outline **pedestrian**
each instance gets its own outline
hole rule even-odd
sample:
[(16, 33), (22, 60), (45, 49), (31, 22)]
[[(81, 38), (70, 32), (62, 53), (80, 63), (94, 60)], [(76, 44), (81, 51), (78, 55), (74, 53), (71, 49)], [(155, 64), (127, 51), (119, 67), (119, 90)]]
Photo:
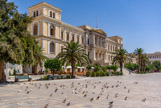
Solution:
[(86, 70), (84, 68), (84, 76), (86, 76)]

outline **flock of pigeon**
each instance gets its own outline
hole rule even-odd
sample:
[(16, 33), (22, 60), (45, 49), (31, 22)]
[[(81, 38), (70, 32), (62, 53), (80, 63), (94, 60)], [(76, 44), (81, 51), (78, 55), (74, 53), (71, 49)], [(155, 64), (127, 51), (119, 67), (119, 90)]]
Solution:
[[(43, 87), (45, 90), (44, 92), (48, 90), (51, 91), (48, 96), (49, 97), (54, 97), (54, 95), (59, 93), (61, 95), (65, 94), (69, 94), (68, 92), (71, 91), (71, 96), (75, 96), (79, 95), (79, 99), (81, 94), (82, 99), (86, 99), (90, 101), (92, 104), (92, 102), (100, 100), (103, 96), (108, 100), (108, 108), (113, 108), (114, 103), (115, 105), (114, 97), (115, 99), (118, 98), (120, 95), (118, 89), (124, 90), (126, 94), (123, 95), (123, 100), (126, 101), (128, 100), (128, 94), (130, 94), (131, 90), (120, 81), (117, 81), (113, 84), (112, 84), (108, 82), (104, 83), (106, 82), (96, 81), (94, 82), (88, 79), (87, 81), (87, 79), (83, 81), (85, 82), (74, 82), (74, 79), (72, 83), (71, 81), (70, 84), (67, 82), (65, 82), (69, 84), (64, 84), (60, 85), (55, 82), (46, 82), (48, 83), (42, 82), (38, 82), (22, 83), (18, 84), (20, 88), (19, 87), (18, 93), (23, 93), (27, 95), (30, 95), (33, 91), (37, 91), (42, 89)], [(74, 100), (70, 100), (66, 95), (64, 95), (64, 98), (61, 103), (66, 105), (67, 106), (71, 106), (71, 105)], [(107, 92), (109, 89), (113, 89), (113, 92), (115, 92), (115, 89), (117, 89), (116, 93), (107, 93)], [(48, 103), (44, 105), (44, 108), (49, 108), (50, 104), (51, 103)], [(146, 98), (145, 97), (140, 101), (145, 102), (146, 102)], [(134, 86), (135, 86), (139, 83), (137, 82), (133, 82)], [(87, 89), (90, 88), (90, 90)], [(53, 88), (54, 86), (54, 90)], [(68, 91), (67, 90), (68, 88)]]

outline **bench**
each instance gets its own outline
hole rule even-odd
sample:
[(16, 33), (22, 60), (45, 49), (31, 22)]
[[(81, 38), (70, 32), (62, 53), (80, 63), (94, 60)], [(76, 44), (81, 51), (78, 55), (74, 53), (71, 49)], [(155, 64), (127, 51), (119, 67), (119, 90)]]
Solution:
[(15, 82), (17, 82), (21, 79), (28, 79), (28, 81), (31, 81), (31, 77), (28, 75), (23, 75), (19, 76), (15, 76)]

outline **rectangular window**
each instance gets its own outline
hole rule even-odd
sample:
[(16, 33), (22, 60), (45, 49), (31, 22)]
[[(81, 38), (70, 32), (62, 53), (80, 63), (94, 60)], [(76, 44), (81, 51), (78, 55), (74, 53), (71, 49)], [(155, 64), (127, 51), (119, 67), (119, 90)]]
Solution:
[(55, 18), (55, 13), (53, 13), (53, 18)]
[(77, 41), (79, 44), (79, 36), (77, 36)]
[(50, 10), (50, 17), (52, 17), (52, 12)]
[(37, 9), (36, 14), (37, 17), (39, 14)]
[(67, 41), (69, 41), (69, 33), (67, 32), (66, 31)]
[(63, 46), (61, 46), (61, 52), (63, 52)]
[(82, 36), (82, 44), (84, 44), (84, 41)]
[(64, 37), (63, 34), (65, 32), (61, 31), (61, 37), (62, 41)]
[(72, 41), (74, 41), (74, 33), (72, 36)]
[(34, 10), (33, 17), (36, 17), (36, 12)]

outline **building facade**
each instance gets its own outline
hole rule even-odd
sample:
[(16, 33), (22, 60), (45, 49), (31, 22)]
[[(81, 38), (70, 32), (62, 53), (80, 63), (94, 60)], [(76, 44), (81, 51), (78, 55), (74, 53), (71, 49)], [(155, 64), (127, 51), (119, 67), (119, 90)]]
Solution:
[(150, 62), (153, 63), (155, 61), (160, 61), (161, 63), (161, 52), (154, 52), (156, 53), (151, 53), (147, 54), (147, 58), (148, 57)]
[(81, 45), (85, 48), (86, 52), (89, 56), (93, 64), (98, 63), (104, 65), (110, 65), (116, 53), (116, 50), (123, 47), (122, 37), (116, 36), (108, 37), (106, 33), (101, 29), (94, 28), (87, 25), (76, 27), (61, 21), (61, 9), (55, 7), (45, 2), (41, 2), (41, 3), (35, 5), (28, 8), (29, 15), (30, 17), (34, 17), (34, 19), (30, 25), (28, 26), (28, 30), (30, 31), (32, 35), (36, 37), (36, 39), (43, 50), (43, 54), (49, 58), (54, 58), (61, 52), (63, 48), (65, 43), (70, 41), (72, 40), (79, 43)]

